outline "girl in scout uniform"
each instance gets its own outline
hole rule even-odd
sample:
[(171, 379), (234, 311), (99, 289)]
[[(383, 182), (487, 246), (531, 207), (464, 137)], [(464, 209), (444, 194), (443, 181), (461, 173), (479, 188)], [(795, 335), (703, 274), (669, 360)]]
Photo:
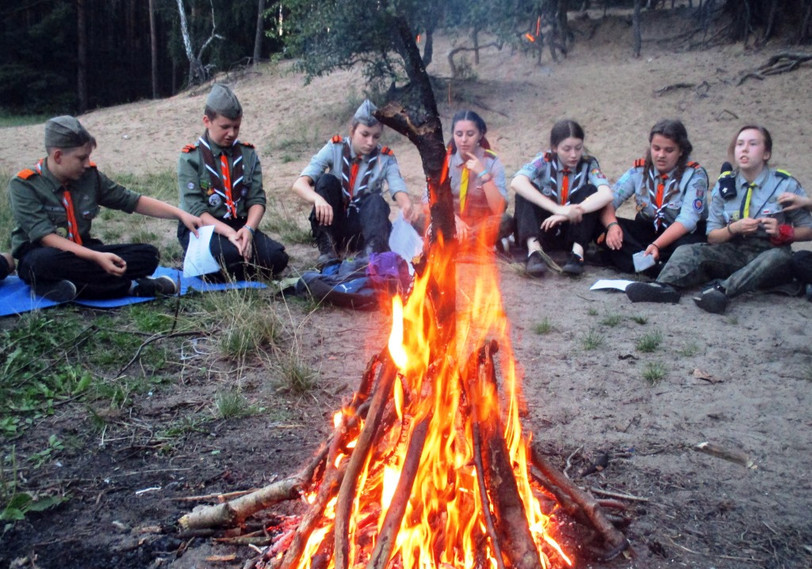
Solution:
[[(487, 247), (492, 248), (498, 233), (500, 221), (507, 204), (507, 191), (504, 167), (498, 157), (492, 150), (486, 137), (487, 127), (480, 115), (470, 110), (460, 110), (452, 117), (452, 138), (447, 148), (446, 166), (454, 204), (456, 234), (458, 239), (464, 242), (472, 238), (479, 238)], [(428, 215), (428, 187), (424, 196), (425, 214)]]
[(91, 233), (93, 221), (103, 207), (165, 219), (176, 219), (190, 231), (196, 232), (201, 223), (200, 219), (162, 201), (130, 191), (106, 177), (89, 159), (96, 145), (95, 139), (72, 115), (50, 118), (45, 125), (45, 144), (47, 156), (30, 169), (21, 170), (9, 183), (9, 201), (16, 226), (12, 233), (12, 254), (18, 261), (18, 275), (38, 295), (57, 302), (66, 302), (75, 298), (102, 299), (126, 296), (152, 296), (177, 293), (177, 285), (169, 276), (151, 277), (159, 262), (159, 252), (153, 245), (137, 243), (123, 244), (104, 244)]
[[(665, 119), (658, 122), (651, 129), (646, 157), (637, 161), (615, 184), (613, 201), (602, 211), (601, 220), (606, 229), (605, 238), (607, 260), (619, 270), (629, 273), (635, 272), (633, 254), (641, 252), (655, 262), (664, 264), (679, 245), (705, 241), (705, 221), (707, 217), (706, 196), (708, 188), (707, 172), (697, 163), (689, 160), (692, 147), (682, 121)], [(637, 213), (634, 220), (616, 216), (616, 209), (633, 195), (635, 199)], [(656, 273), (660, 267), (655, 264), (649, 273)]]
[(788, 193), (806, 198), (803, 188), (789, 173), (768, 167), (772, 149), (772, 139), (766, 128), (748, 124), (738, 131), (729, 149), (730, 158), (736, 165), (736, 170), (723, 173), (713, 189), (707, 227), (707, 244), (695, 244), (679, 248), (672, 256), (654, 283), (634, 283), (625, 290), (631, 301), (677, 302), (680, 294), (675, 287), (686, 287), (705, 283), (713, 279), (723, 279), (702, 291), (694, 300), (701, 309), (714, 313), (724, 313), (730, 299), (742, 293), (782, 283), (791, 278), (791, 242), (812, 239), (812, 215), (804, 208), (783, 208), (780, 195)]
[(562, 268), (565, 273), (575, 275), (583, 273), (584, 246), (592, 239), (601, 209), (612, 199), (611, 190), (596, 158), (585, 154), (583, 128), (574, 120), (561, 120), (553, 126), (550, 136), (550, 149), (537, 155), (534, 159), (519, 170), (511, 182), (511, 188), (516, 192), (515, 217), (517, 239), (520, 244), (526, 244), (528, 252), (526, 267), (528, 274), (539, 277), (546, 271), (542, 250), (571, 250), (569, 260)]
[(389, 220), (390, 207), (382, 195), (384, 182), (392, 198), (402, 210), (405, 219), (411, 223), (416, 213), (399, 170), (397, 161), (391, 149), (378, 144), (384, 127), (374, 116), (376, 108), (369, 100), (365, 100), (354, 115), (348, 137), (336, 135), (315, 155), (292, 186), (293, 191), (306, 202), (313, 205), (310, 217), (312, 232), (320, 254), (318, 262), (321, 267), (338, 259), (340, 253), (362, 251), (366, 254), (387, 251), (391, 224)]
[[(287, 267), (288, 257), (283, 246), (258, 229), (266, 207), (266, 196), (262, 184), (262, 173), (259, 159), (252, 145), (238, 141), (242, 118), (242, 107), (233, 92), (225, 85), (215, 84), (207, 98), (203, 121), (206, 129), (195, 145), (187, 145), (180, 156), (178, 164), (178, 178), (181, 208), (201, 218), (205, 225), (214, 225), (214, 232), (210, 244), (210, 252), (220, 263), (224, 274), (240, 279), (259, 274), (271, 279)], [(189, 246), (189, 231), (184, 226), (178, 225), (178, 239), (184, 250)], [(222, 274), (215, 273), (208, 278), (222, 278)]]

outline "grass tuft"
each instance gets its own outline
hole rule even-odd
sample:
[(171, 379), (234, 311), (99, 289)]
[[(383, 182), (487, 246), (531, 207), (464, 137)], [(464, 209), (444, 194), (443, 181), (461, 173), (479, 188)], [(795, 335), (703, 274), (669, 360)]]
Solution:
[(641, 352), (648, 353), (655, 352), (662, 342), (662, 334), (658, 331), (654, 331), (643, 336), (637, 341), (636, 346), (637, 350)]

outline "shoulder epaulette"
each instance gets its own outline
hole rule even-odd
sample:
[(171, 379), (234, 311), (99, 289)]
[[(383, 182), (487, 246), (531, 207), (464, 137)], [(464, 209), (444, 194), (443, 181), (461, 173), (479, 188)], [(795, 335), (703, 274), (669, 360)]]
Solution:
[(334, 144), (337, 144), (343, 142), (343, 140), (341, 136), (339, 135), (335, 135), (331, 138), (331, 142)]
[(31, 169), (24, 169), (19, 172), (18, 172), (16, 176), (22, 179), (28, 180), (29, 179), (33, 176), (37, 174), (37, 172)]
[(193, 151), (197, 148), (197, 144), (188, 144), (183, 147), (182, 152), (185, 153), (189, 153)]
[(646, 159), (645, 158), (641, 158), (636, 160), (635, 159), (634, 166), (635, 168), (642, 167), (644, 167), (646, 163)]
[(548, 151), (549, 152), (545, 152), (544, 156), (544, 160), (547, 162), (551, 162), (553, 160), (553, 156), (552, 153)]
[(785, 179), (791, 178), (792, 176), (790, 173), (784, 170), (780, 169), (776, 169), (775, 171), (777, 176), (778, 176)]
[(90, 161), (89, 164), (89, 166), (93, 168), (97, 168), (97, 164), (94, 162)]
[(699, 163), (695, 161), (691, 161), (686, 164), (686, 167), (690, 167), (696, 169), (700, 169), (701, 167)]
[(493, 151), (490, 149), (486, 149), (485, 152), (485, 154), (493, 158), (497, 158), (497, 154)]
[(251, 148), (255, 148), (255, 146), (251, 143), (240, 141), (240, 145), (241, 144), (246, 147)]
[(394, 154), (392, 150), (387, 146), (383, 146), (385, 147), (382, 147), (380, 152), (385, 155), (388, 155), (393, 156)]

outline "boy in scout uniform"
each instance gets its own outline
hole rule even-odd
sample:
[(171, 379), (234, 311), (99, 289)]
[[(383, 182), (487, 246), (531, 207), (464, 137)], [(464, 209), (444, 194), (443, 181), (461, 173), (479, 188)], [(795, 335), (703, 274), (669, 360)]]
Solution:
[[(214, 225), (214, 232), (210, 244), (210, 253), (220, 262), (222, 271), (207, 277), (221, 279), (224, 273), (240, 280), (258, 273), (270, 279), (277, 275), (287, 266), (288, 257), (283, 246), (261, 232), (258, 227), (266, 209), (266, 196), (262, 183), (262, 173), (259, 159), (252, 145), (239, 141), (238, 137), (242, 119), (242, 107), (233, 92), (225, 85), (215, 84), (207, 98), (203, 119), (206, 130), (194, 145), (187, 145), (181, 153), (178, 164), (178, 178), (181, 209), (201, 218), (205, 225)], [(179, 224), (178, 238), (184, 250), (189, 246), (189, 229)]]
[(154, 246), (147, 244), (129, 244), (105, 245), (91, 234), (92, 221), (99, 214), (100, 206), (166, 219), (175, 218), (194, 232), (201, 223), (200, 219), (156, 199), (128, 190), (103, 175), (89, 159), (97, 142), (75, 117), (59, 116), (47, 121), (45, 127), (45, 144), (47, 156), (30, 169), (22, 170), (9, 183), (9, 199), (16, 226), (12, 234), (12, 254), (18, 261), (18, 276), (32, 287), (36, 294), (55, 301), (69, 301), (76, 297), (100, 299), (130, 295), (147, 296), (177, 293), (177, 286), (170, 277), (150, 278), (159, 263), (159, 252)]
[(310, 217), (312, 232), (320, 253), (318, 261), (320, 267), (336, 261), (340, 252), (362, 251), (366, 254), (387, 251), (391, 224), (389, 220), (390, 207), (382, 195), (384, 182), (391, 197), (398, 205), (407, 221), (412, 222), (420, 212), (413, 206), (393, 152), (378, 143), (384, 127), (373, 115), (377, 108), (366, 99), (354, 114), (349, 137), (335, 136), (315, 155), (292, 186), (294, 192), (313, 207)]

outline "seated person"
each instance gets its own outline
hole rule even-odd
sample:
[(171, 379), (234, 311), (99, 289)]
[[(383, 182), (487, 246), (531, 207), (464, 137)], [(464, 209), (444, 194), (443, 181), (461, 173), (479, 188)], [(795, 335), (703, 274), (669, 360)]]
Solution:
[(335, 136), (315, 155), (292, 186), (293, 191), (304, 200), (313, 205), (310, 217), (313, 236), (319, 250), (318, 265), (323, 266), (338, 260), (342, 252), (383, 252), (389, 250), (388, 242), (391, 226), (389, 219), (390, 207), (382, 195), (384, 182), (392, 199), (399, 205), (406, 221), (412, 222), (417, 214), (400, 173), (396, 158), (390, 149), (378, 144), (384, 127), (374, 116), (376, 108), (369, 100), (365, 100), (354, 115), (348, 137)]
[(30, 169), (19, 172), (9, 183), (10, 204), (16, 226), (12, 234), (12, 254), (18, 261), (18, 276), (32, 287), (36, 294), (55, 301), (69, 301), (76, 297), (99, 299), (127, 296), (148, 296), (176, 294), (177, 284), (169, 277), (150, 278), (160, 262), (157, 247), (147, 244), (128, 244), (106, 245), (91, 235), (92, 220), (99, 214), (100, 206), (158, 218), (177, 219), (193, 232), (202, 224), (200, 219), (164, 202), (128, 190), (103, 175), (89, 159), (97, 142), (75, 117), (59, 116), (47, 121), (45, 127), (45, 144), (47, 156)]
[(561, 268), (565, 274), (576, 275), (583, 274), (584, 248), (593, 237), (599, 218), (599, 211), (612, 200), (612, 192), (596, 158), (584, 153), (584, 131), (576, 121), (562, 120), (553, 125), (550, 135), (550, 150), (537, 155), (533, 161), (522, 167), (512, 180), (511, 187), (516, 192), (515, 219), (518, 244), (527, 246), (528, 253), (526, 268), (530, 276), (539, 277), (545, 273), (546, 267), (542, 254), (544, 249), (571, 250), (569, 261)]
[(749, 124), (738, 131), (730, 146), (729, 155), (738, 167), (735, 171), (723, 173), (713, 189), (707, 228), (707, 243), (681, 246), (676, 250), (654, 283), (631, 283), (625, 290), (631, 301), (676, 302), (680, 299), (678, 289), (706, 283), (712, 279), (723, 279), (706, 287), (694, 301), (701, 309), (713, 313), (724, 313), (730, 299), (743, 293), (781, 284), (791, 279), (792, 241), (812, 240), (812, 217), (806, 209), (783, 209), (778, 197), (787, 192), (805, 198), (806, 194), (798, 182), (786, 172), (768, 167), (772, 149), (772, 139), (766, 128)]
[[(260, 162), (253, 146), (238, 140), (242, 117), (242, 107), (233, 92), (225, 85), (215, 84), (207, 98), (203, 119), (205, 130), (195, 145), (187, 145), (180, 156), (178, 164), (178, 179), (181, 209), (201, 218), (205, 225), (214, 225), (214, 232), (209, 246), (212, 256), (221, 263), (221, 272), (206, 276), (212, 280), (230, 276), (240, 280), (258, 274), (271, 279), (287, 267), (288, 257), (284, 247), (258, 229), (266, 207), (266, 195), (264, 190)], [(178, 240), (185, 251), (189, 243), (189, 229), (179, 223)]]
[[(487, 127), (480, 115), (470, 110), (460, 110), (452, 117), (452, 139), (447, 148), (446, 166), (454, 205), (456, 237), (459, 241), (478, 240), (487, 247), (492, 248), (498, 236), (502, 216), (506, 208), (507, 196), (504, 167), (495, 153), (490, 149), (490, 145), (486, 137)], [(428, 187), (424, 196), (425, 214), (428, 214)]]
[[(646, 157), (637, 161), (615, 184), (613, 202), (606, 207), (601, 215), (601, 221), (606, 228), (605, 241), (608, 251), (604, 251), (606, 260), (622, 272), (635, 273), (633, 255), (641, 251), (657, 263), (646, 273), (654, 277), (677, 247), (684, 244), (705, 242), (705, 221), (708, 215), (706, 204), (708, 185), (707, 173), (698, 163), (689, 161), (692, 147), (683, 123), (678, 120), (661, 120), (651, 128)], [(634, 219), (617, 218), (615, 212), (632, 194), (635, 198), (637, 214)]]
[(10, 274), (14, 272), (15, 268), (15, 264), (14, 259), (12, 255), (8, 253), (0, 253), (0, 280), (4, 279)]
[[(808, 250), (801, 250), (794, 252), (792, 259), (792, 268), (795, 279), (801, 283), (805, 288), (805, 293), (808, 300), (812, 301), (812, 251)], [(801, 208), (812, 211), (812, 198), (789, 192), (783, 192), (778, 198), (778, 202), (782, 206), (784, 213)]]

